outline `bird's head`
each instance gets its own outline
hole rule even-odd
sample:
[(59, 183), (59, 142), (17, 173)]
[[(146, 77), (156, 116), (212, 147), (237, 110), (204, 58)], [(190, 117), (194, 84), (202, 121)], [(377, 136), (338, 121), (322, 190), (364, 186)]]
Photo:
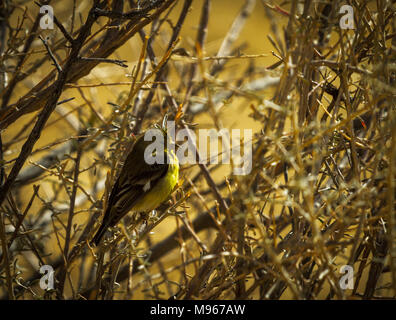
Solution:
[[(159, 155), (158, 152), (163, 152), (166, 157), (169, 150), (174, 150), (174, 142), (170, 134), (168, 134), (168, 130), (167, 121), (168, 118), (166, 114), (161, 124), (163, 125), (155, 124), (150, 128), (138, 137), (133, 147), (136, 154), (144, 155), (146, 156), (151, 153), (151, 157), (155, 158)], [(152, 161), (149, 159), (148, 163)]]
[(157, 123), (153, 125), (153, 128), (159, 130), (159, 132), (163, 135), (165, 147), (167, 146), (174, 145), (175, 143), (174, 138), (168, 131), (169, 127), (168, 126), (168, 114), (165, 114), (165, 115), (162, 121), (161, 125)]

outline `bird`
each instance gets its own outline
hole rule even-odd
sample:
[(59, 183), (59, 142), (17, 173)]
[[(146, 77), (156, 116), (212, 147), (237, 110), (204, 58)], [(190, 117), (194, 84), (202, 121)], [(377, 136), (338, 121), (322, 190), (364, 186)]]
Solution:
[(128, 212), (132, 211), (135, 213), (148, 212), (155, 209), (168, 198), (173, 191), (179, 179), (179, 162), (177, 157), (172, 148), (167, 149), (168, 141), (172, 141), (167, 133), (164, 125), (166, 121), (165, 117), (161, 128), (156, 124), (154, 130), (159, 130), (164, 138), (163, 143), (164, 160), (160, 163), (148, 164), (145, 160), (145, 151), (148, 146), (154, 142), (145, 140), (142, 133), (135, 141), (130, 152), (127, 156), (121, 171), (112, 188), (107, 204), (104, 216), (100, 227), (91, 241), (91, 245), (99, 246), (102, 238), (108, 229), (115, 226)]

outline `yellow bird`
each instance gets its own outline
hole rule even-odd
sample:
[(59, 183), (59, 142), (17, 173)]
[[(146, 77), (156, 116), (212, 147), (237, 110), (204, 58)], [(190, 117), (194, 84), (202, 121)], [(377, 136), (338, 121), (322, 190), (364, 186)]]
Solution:
[(164, 159), (163, 163), (148, 164), (145, 159), (145, 149), (154, 142), (144, 140), (144, 134), (138, 137), (126, 159), (120, 174), (115, 183), (110, 194), (102, 224), (90, 243), (97, 246), (109, 227), (114, 227), (129, 211), (138, 212), (147, 212), (155, 209), (163, 202), (168, 199), (179, 179), (179, 162), (173, 150), (168, 151), (167, 144), (170, 138), (167, 133), (164, 127), (164, 120), (162, 128), (157, 127), (149, 130), (159, 130), (164, 138), (163, 141)]

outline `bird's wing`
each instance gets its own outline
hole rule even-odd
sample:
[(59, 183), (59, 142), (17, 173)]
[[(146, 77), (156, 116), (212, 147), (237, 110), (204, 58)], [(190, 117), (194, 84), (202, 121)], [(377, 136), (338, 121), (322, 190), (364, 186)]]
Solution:
[[(164, 164), (148, 164), (144, 161), (135, 159), (134, 155), (132, 152), (126, 160), (118, 179), (114, 185), (108, 201), (104, 221), (108, 221), (108, 227), (113, 226), (119, 222), (122, 217), (132, 209), (135, 204), (143, 195), (154, 187), (160, 178), (161, 179), (166, 174), (169, 166), (166, 160)], [(139, 167), (133, 170), (130, 170), (131, 166)]]

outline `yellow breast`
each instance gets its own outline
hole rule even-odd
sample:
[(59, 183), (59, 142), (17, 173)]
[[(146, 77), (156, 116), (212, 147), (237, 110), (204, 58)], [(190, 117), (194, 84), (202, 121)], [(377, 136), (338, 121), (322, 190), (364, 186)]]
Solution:
[(149, 211), (153, 210), (159, 206), (163, 202), (167, 199), (173, 190), (179, 178), (179, 165), (178, 160), (176, 156), (172, 150), (171, 155), (171, 162), (169, 166), (168, 170), (165, 176), (158, 181), (156, 185), (143, 196), (135, 205), (132, 210), (138, 212)]

